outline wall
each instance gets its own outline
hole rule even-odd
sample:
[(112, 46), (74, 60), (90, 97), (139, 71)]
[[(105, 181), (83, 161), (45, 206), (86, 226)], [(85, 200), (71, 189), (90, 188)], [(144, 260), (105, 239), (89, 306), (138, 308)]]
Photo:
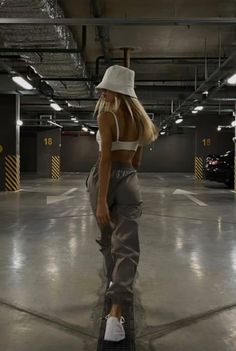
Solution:
[(37, 143), (36, 132), (32, 132), (25, 134), (21, 133), (20, 138), (20, 164), (21, 172), (25, 173), (26, 172), (32, 172), (32, 173), (36, 172), (37, 168), (37, 148), (36, 150)]
[[(175, 134), (167, 136), (162, 136), (153, 144), (144, 148), (143, 159), (140, 169), (141, 172), (194, 172), (194, 159), (195, 155), (204, 157), (208, 154), (215, 153), (222, 153), (234, 147), (232, 140), (234, 133), (234, 129), (224, 129), (220, 132), (217, 132), (217, 125), (227, 125), (234, 119), (230, 117), (214, 116), (209, 116), (202, 114), (197, 117), (192, 117), (185, 121), (185, 125), (195, 125), (197, 129), (183, 129), (183, 134)], [(88, 172), (97, 159), (98, 153), (98, 146), (94, 136), (79, 135), (79, 132), (63, 132), (61, 140), (61, 168), (62, 172)], [(33, 171), (35, 164), (36, 153), (33, 141), (29, 136), (22, 135), (21, 145), (22, 148), (21, 153), (22, 171)], [(210, 138), (210, 145), (208, 142)]]
[[(175, 134), (167, 136), (160, 136), (156, 142), (144, 148), (142, 164), (140, 168), (141, 172), (194, 172), (194, 156), (201, 156), (205, 158), (207, 154), (214, 153), (224, 153), (228, 150), (233, 148), (233, 144), (232, 140), (234, 129), (224, 129), (220, 132), (217, 132), (217, 125), (221, 124), (225, 125), (231, 121), (229, 118), (222, 123), (222, 117), (210, 117), (203, 115), (197, 119), (186, 121), (186, 124), (195, 125), (197, 129), (183, 129), (183, 134)], [(87, 172), (96, 161), (98, 153), (98, 146), (95, 140), (95, 136), (82, 136), (62, 135), (62, 172)]]
[[(139, 171), (148, 172), (182, 172), (180, 171), (189, 172), (193, 172), (194, 152), (194, 135), (191, 131), (191, 133), (175, 135), (168, 137), (161, 137), (153, 144), (144, 148), (143, 159), (142, 165)], [(62, 172), (85, 172), (89, 171), (93, 164), (96, 162), (98, 154), (98, 146), (95, 139), (95, 136), (80, 136), (72, 132), (62, 136), (61, 160), (62, 164)], [(175, 148), (177, 144), (179, 148)], [(149, 150), (151, 146), (152, 151)]]
[[(153, 144), (144, 148), (143, 159), (140, 169), (141, 172), (193, 172), (194, 168), (194, 146), (195, 142), (194, 131), (190, 130), (185, 134), (176, 134), (168, 136), (163, 136), (159, 137), (157, 141)], [(152, 151), (149, 149), (152, 148)]]
[(86, 136), (80, 135), (76, 132), (67, 132), (62, 134), (61, 145), (62, 143), (61, 152), (61, 168), (62, 172), (85, 172), (89, 171), (93, 164), (96, 162), (98, 154), (98, 146), (95, 139), (95, 136)]
[(230, 125), (234, 117), (226, 116), (225, 117), (219, 116), (209, 116), (205, 114), (201, 114), (197, 119), (192, 118), (190, 123), (194, 123), (197, 127), (196, 132), (196, 155), (205, 157), (208, 154), (216, 153), (217, 154), (225, 153), (226, 151), (234, 148), (234, 145), (232, 139), (234, 135), (234, 128), (229, 129), (223, 128), (220, 132), (216, 130), (218, 125)]

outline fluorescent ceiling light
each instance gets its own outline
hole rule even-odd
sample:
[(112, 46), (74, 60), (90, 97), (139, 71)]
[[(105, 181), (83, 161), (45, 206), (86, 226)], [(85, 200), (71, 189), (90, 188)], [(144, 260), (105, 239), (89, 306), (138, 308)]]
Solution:
[(90, 134), (94, 135), (96, 133), (94, 131), (90, 131)]
[(83, 131), (87, 132), (88, 130), (88, 128), (83, 126), (82, 129)]
[(57, 111), (61, 111), (63, 109), (56, 103), (52, 102), (50, 105), (53, 109)]
[(236, 127), (236, 121), (232, 121), (234, 122), (231, 122), (231, 126), (234, 127)]
[(175, 122), (177, 124), (179, 124), (183, 122), (183, 118), (182, 117), (178, 118)]
[(46, 121), (50, 124), (57, 126), (61, 128), (63, 128), (63, 126), (54, 122), (50, 120)]
[(227, 83), (229, 84), (233, 84), (231, 85), (236, 84), (236, 72), (235, 74), (231, 76), (231, 77), (227, 79)]
[(204, 95), (208, 95), (208, 91), (206, 90), (201, 93)]
[(71, 119), (72, 121), (76, 121), (77, 120), (76, 117), (72, 117)]
[(202, 111), (204, 107), (199, 105), (200, 106), (197, 106), (193, 109), (196, 111)]
[(23, 121), (21, 120), (17, 120), (17, 124), (18, 126), (22, 126), (23, 125)]
[(21, 87), (27, 90), (32, 90), (33, 88), (34, 87), (23, 78), (20, 76), (14, 76), (13, 75), (12, 80)]
[(199, 112), (196, 110), (192, 110), (193, 115), (194, 114), (197, 114)]
[(72, 120), (75, 122), (73, 123), (78, 123), (80, 122), (76, 119)]
[(218, 126), (217, 129), (217, 131), (221, 131), (222, 127), (220, 126)]
[(161, 131), (160, 134), (161, 135), (165, 135), (165, 131)]

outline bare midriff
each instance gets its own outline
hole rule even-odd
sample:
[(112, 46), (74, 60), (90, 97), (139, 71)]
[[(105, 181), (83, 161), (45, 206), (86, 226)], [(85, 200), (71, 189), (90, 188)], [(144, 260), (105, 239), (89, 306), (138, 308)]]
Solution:
[[(134, 156), (135, 152), (136, 151), (130, 150), (116, 150), (111, 152), (111, 162), (119, 162), (127, 164), (132, 164), (132, 160)], [(101, 154), (99, 151), (99, 159)]]

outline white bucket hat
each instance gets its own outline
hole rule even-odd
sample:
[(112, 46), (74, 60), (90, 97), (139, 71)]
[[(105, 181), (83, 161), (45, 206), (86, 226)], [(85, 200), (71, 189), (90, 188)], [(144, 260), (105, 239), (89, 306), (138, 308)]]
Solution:
[(117, 65), (113, 65), (107, 69), (100, 84), (95, 88), (98, 89), (104, 89), (119, 93), (133, 97), (137, 98), (136, 94), (134, 90), (134, 81), (135, 73), (134, 71), (122, 66)]

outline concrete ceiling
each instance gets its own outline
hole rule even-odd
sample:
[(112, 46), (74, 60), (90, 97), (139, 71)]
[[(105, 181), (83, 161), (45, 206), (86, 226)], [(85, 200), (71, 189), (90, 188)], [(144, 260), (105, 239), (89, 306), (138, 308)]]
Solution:
[[(185, 118), (190, 114), (196, 100), (204, 104), (209, 113), (221, 113), (223, 118), (235, 108), (235, 87), (225, 86), (225, 79), (236, 70), (236, 59), (234, 55), (236, 39), (235, 24), (226, 24), (227, 20), (236, 17), (236, 1), (208, 0), (193, 1), (189, 0), (137, 0), (59, 0), (54, 2), (53, 9), (60, 8), (65, 18), (96, 18), (133, 19), (137, 25), (121, 25), (111, 24), (106, 26), (84, 25), (62, 26), (72, 33), (81, 56), (76, 62), (76, 71), (66, 71), (67, 63), (63, 63), (66, 57), (73, 55), (65, 50), (69, 48), (58, 41), (52, 46), (52, 41), (47, 40), (48, 27), (51, 32), (54, 26), (45, 26), (44, 40), (39, 41), (38, 33), (42, 26), (35, 25), (21, 26), (22, 30), (29, 31), (29, 37), (20, 38), (14, 44), (14, 37), (10, 30), (14, 29), (17, 38), (17, 24), (1, 24), (0, 49), (0, 61), (1, 79), (0, 92), (8, 93), (16, 91), (16, 87), (8, 76), (12, 69), (31, 78), (36, 88), (34, 92), (29, 94), (21, 90), (22, 118), (36, 119), (42, 114), (52, 114), (48, 101), (51, 96), (65, 109), (55, 115), (58, 121), (68, 119), (73, 115), (84, 121), (90, 120), (96, 97), (93, 87), (101, 78), (107, 66), (111, 64), (125, 64), (123, 47), (130, 48), (130, 67), (136, 71), (136, 89), (139, 97), (149, 112), (153, 112), (163, 120), (172, 121), (177, 113), (183, 113)], [(30, 12), (29, 0), (7, 2), (12, 4), (12, 12), (6, 12), (5, 0), (0, 6), (0, 17), (5, 18), (45, 18), (44, 15)], [(140, 25), (140, 19), (159, 19), (169, 18), (177, 21), (167, 25)], [(41, 52), (51, 47), (66, 51), (59, 55)], [(225, 24), (211, 25), (212, 18), (225, 18)], [(212, 92), (207, 98), (201, 95), (205, 88)], [(179, 19), (186, 19), (189, 25), (177, 25)], [(33, 53), (19, 51), (30, 47)], [(27, 9), (23, 15), (22, 7), (27, 4)], [(206, 24), (200, 24), (201, 19), (206, 19)], [(55, 14), (48, 19), (56, 18)], [(45, 70), (48, 64), (50, 71)], [(44, 70), (39, 74), (42, 65)], [(31, 1), (33, 7), (36, 1)], [(67, 101), (72, 103), (69, 107)]]

